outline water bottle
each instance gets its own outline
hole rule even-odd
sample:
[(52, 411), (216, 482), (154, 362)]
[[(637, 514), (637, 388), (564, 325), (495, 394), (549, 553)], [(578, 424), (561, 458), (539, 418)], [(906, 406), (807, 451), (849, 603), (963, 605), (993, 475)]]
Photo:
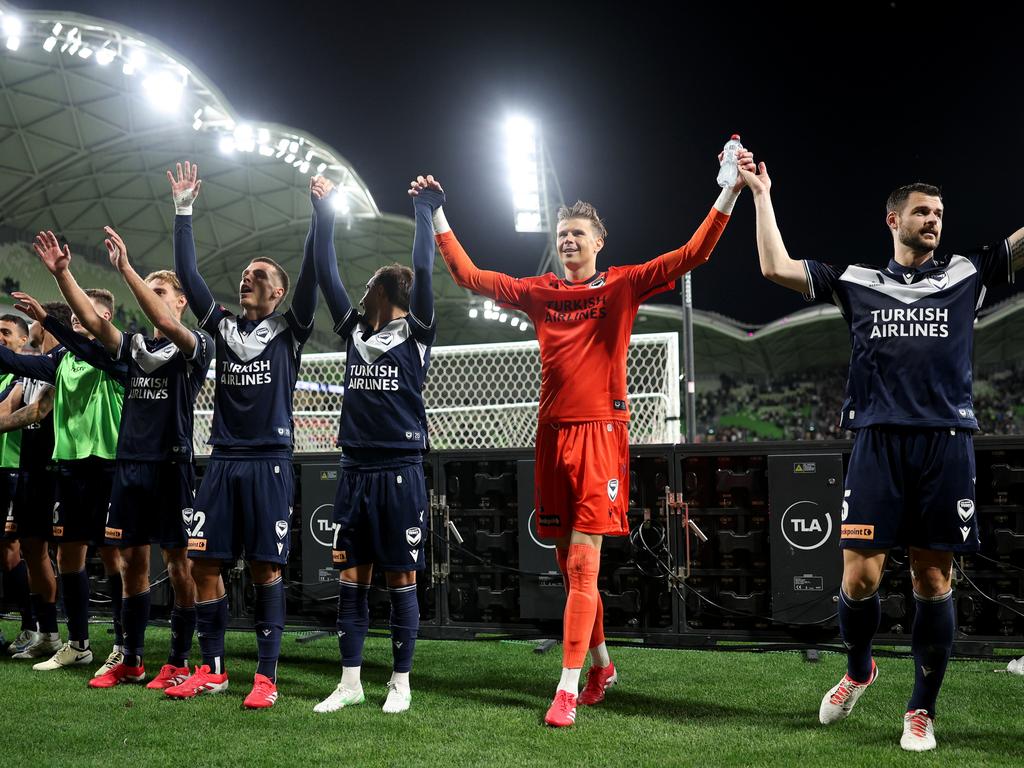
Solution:
[(733, 134), (730, 139), (724, 146), (720, 169), (717, 179), (718, 185), (722, 188), (730, 188), (737, 182), (738, 175), (737, 152), (743, 148), (738, 134)]

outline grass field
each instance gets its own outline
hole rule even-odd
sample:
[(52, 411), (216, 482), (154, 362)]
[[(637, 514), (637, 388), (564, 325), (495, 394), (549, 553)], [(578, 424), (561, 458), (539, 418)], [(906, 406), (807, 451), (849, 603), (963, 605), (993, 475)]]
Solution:
[[(580, 709), (575, 727), (556, 731), (541, 724), (560, 671), (560, 650), (541, 656), (528, 643), (419, 641), (413, 677), (413, 707), (406, 715), (383, 715), (379, 708), (390, 671), (390, 644), (381, 636), (368, 640), (363, 677), (367, 703), (329, 715), (314, 714), (311, 707), (334, 688), (339, 673), (334, 637), (302, 645), (285, 635), (279, 680), (280, 700), (271, 710), (252, 712), (241, 708), (255, 669), (255, 639), (246, 632), (227, 636), (231, 688), (226, 694), (177, 703), (137, 685), (97, 691), (85, 687), (93, 667), (47, 673), (34, 672), (29, 663), (0, 659), (0, 707), (5, 725), (3, 763), (14, 766), (274, 766), (511, 766), (802, 766), (1020, 766), (1024, 678), (994, 672), (1005, 664), (974, 661), (953, 661), (945, 682), (936, 732), (940, 747), (933, 753), (913, 755), (900, 751), (901, 716), (912, 684), (911, 662), (903, 659), (879, 659), (880, 677), (849, 720), (826, 729), (816, 722), (820, 697), (845, 671), (844, 656), (824, 653), (819, 664), (807, 663), (800, 654), (612, 649), (623, 681), (600, 707)], [(168, 647), (168, 631), (153, 628), (148, 635), (150, 672), (158, 670)], [(105, 654), (109, 637), (100, 625), (92, 633)], [(8, 638), (17, 632), (14, 622), (0, 622)]]

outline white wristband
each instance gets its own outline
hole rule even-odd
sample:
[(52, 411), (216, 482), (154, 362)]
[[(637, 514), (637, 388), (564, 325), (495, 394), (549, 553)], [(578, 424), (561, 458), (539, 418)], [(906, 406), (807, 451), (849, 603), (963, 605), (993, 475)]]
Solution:
[(433, 225), (435, 234), (442, 234), (451, 230), (451, 228), (447, 221), (442, 207), (440, 205), (433, 213)]
[(191, 216), (193, 212), (193, 208), (192, 205), (182, 206), (175, 205), (175, 211), (176, 215), (187, 215)]
[(739, 197), (739, 192), (735, 192), (732, 188), (726, 188), (721, 191), (714, 205), (717, 210), (730, 216)]

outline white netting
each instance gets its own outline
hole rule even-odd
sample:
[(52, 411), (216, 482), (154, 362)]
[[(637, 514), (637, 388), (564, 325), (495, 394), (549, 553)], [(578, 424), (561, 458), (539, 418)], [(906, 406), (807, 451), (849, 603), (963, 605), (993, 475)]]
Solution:
[[(433, 347), (424, 395), (431, 446), (436, 450), (529, 447), (534, 444), (541, 368), (537, 341)], [(679, 440), (678, 342), (676, 333), (633, 335), (628, 352), (627, 379), (631, 414), (630, 443), (673, 443)], [(343, 399), (345, 353), (305, 354), (293, 400), (296, 453), (334, 452), (338, 418)], [(196, 401), (194, 449), (198, 455), (207, 454), (214, 393), (213, 367)]]

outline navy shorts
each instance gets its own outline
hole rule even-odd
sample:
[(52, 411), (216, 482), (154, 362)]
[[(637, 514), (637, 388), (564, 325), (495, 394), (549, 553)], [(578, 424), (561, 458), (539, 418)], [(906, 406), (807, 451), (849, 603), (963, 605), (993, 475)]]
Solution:
[(53, 539), (65, 542), (84, 542), (101, 545), (105, 543), (105, 529), (114, 472), (114, 461), (95, 457), (90, 457), (83, 459), (58, 461), (58, 502), (54, 508), (53, 525)]
[(335, 532), (333, 550), (334, 567), (342, 570), (358, 565), (373, 564), (382, 570), (404, 572), (422, 570), (426, 567), (424, 549), (429, 524), (426, 487), (422, 463), (383, 469), (360, 467), (341, 467), (334, 507)]
[(14, 502), (18, 482), (19, 470), (10, 468), (1, 468), (0, 473), (0, 511), (3, 515), (4, 521), (3, 531), (0, 538), (14, 540), (19, 538), (14, 511)]
[(880, 426), (858, 429), (847, 471), (841, 519), (841, 548), (885, 549), (897, 546), (908, 546), (940, 551), (973, 552), (980, 548), (975, 503), (975, 460), (972, 431), (948, 428), (924, 429)]
[(191, 514), (194, 507), (195, 472), (191, 462), (119, 461), (116, 465), (110, 500), (110, 510), (105, 532), (107, 545), (122, 547), (132, 547), (157, 543), (164, 549), (184, 548), (187, 542), (184, 515)]
[(57, 519), (56, 495), (57, 491), (57, 472), (55, 464), (51, 466), (20, 470), (13, 508), (13, 519), (16, 530), (16, 538), (27, 539), (49, 540), (53, 538), (53, 527)]
[(206, 469), (192, 510), (183, 511), (189, 557), (230, 560), (243, 556), (249, 561), (283, 564), (287, 562), (290, 548), (290, 526), (294, 489), (294, 477), (290, 458), (247, 457), (243, 458), (212, 458)]

